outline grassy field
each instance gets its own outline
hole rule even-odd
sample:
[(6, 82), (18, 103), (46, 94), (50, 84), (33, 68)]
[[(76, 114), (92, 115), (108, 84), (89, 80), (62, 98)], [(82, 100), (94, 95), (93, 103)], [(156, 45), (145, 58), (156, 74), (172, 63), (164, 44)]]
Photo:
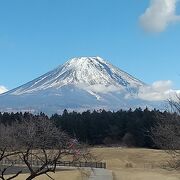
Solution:
[[(92, 152), (99, 160), (104, 160), (107, 164), (107, 168), (113, 171), (113, 174), (114, 180), (180, 180), (180, 172), (176, 171), (170, 171), (161, 168), (163, 164), (165, 164), (168, 159), (169, 158), (167, 154), (162, 151), (156, 150), (145, 149), (129, 148), (94, 148), (93, 147)], [(86, 180), (87, 178), (83, 173), (77, 170), (63, 170), (51, 175), (56, 180)], [(44, 176), (39, 176), (41, 177), (36, 178), (36, 180), (48, 180), (48, 177)], [(27, 175), (21, 175), (15, 180), (24, 180)]]
[(113, 171), (114, 180), (180, 180), (180, 172), (176, 171), (169, 171), (161, 168), (162, 165), (165, 164), (168, 159), (169, 158), (167, 154), (162, 151), (156, 150), (143, 149), (131, 148), (130, 149), (124, 148), (95, 148), (97, 149), (93, 149), (93, 153), (98, 157), (103, 160), (107, 162), (107, 168)]
[[(49, 173), (49, 174), (53, 179), (58, 180), (85, 180), (87, 179), (87, 175), (86, 172), (83, 172), (79, 170), (61, 170), (63, 171), (59, 171), (55, 173)], [(15, 180), (24, 180), (28, 177), (27, 174), (22, 174), (18, 176)], [(37, 180), (50, 180), (50, 178), (45, 175), (41, 175), (43, 176), (40, 176), (34, 179)]]

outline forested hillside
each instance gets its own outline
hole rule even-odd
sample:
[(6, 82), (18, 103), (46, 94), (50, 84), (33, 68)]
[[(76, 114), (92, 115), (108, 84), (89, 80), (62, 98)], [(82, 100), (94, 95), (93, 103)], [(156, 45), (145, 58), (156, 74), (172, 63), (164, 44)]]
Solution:
[(35, 118), (38, 120), (48, 119), (54, 122), (58, 128), (60, 128), (65, 131), (71, 136), (76, 138), (80, 141), (92, 145), (120, 145), (140, 147), (155, 148), (154, 144), (151, 139), (150, 135), (150, 131), (152, 127), (156, 124), (161, 117), (174, 116), (165, 111), (161, 112), (155, 109), (150, 111), (146, 107), (145, 111), (139, 108), (138, 109), (125, 111), (121, 110), (116, 112), (107, 111), (103, 110), (95, 111), (88, 111), (81, 113), (64, 111), (62, 115), (55, 114), (49, 117), (42, 113), (38, 115), (33, 115), (29, 113), (0, 113), (0, 123), (6, 124), (10, 124), (16, 121), (20, 121), (23, 119), (30, 119)]

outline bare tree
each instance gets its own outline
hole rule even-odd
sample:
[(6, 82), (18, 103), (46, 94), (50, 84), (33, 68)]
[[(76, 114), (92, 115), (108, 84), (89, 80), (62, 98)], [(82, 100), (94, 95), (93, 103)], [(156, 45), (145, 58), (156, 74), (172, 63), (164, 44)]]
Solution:
[(11, 127), (12, 131), (11, 136), (13, 142), (16, 142), (16, 148), (18, 151), (18, 158), (22, 160), (29, 171), (30, 174), (27, 180), (30, 180), (43, 174), (47, 175), (48, 177), (52, 179), (48, 173), (49, 172), (55, 172), (56, 170), (58, 161), (65, 158), (71, 161), (78, 161), (82, 159), (87, 159), (91, 158), (90, 152), (75, 139), (72, 139), (65, 133), (56, 128), (52, 121), (44, 117), (39, 117), (34, 119), (32, 117), (28, 120), (22, 120), (22, 122), (17, 122), (13, 123)]
[(158, 120), (157, 124), (153, 127), (151, 132), (152, 136), (152, 138), (157, 147), (158, 147), (165, 150), (167, 153), (171, 155), (171, 160), (167, 162), (169, 164), (171, 168), (179, 169), (180, 167), (180, 98), (178, 97), (177, 101), (170, 100), (169, 103), (171, 111), (171, 114), (167, 113), (166, 114), (166, 115), (162, 117), (158, 116)]
[(2, 124), (0, 124), (0, 164), (1, 162), (0, 171), (0, 179), (4, 180), (8, 180), (13, 179), (19, 175), (22, 171), (21, 170), (15, 173), (14, 175), (7, 178), (5, 178), (6, 172), (13, 166), (13, 162), (9, 165), (3, 165), (3, 161), (5, 160), (9, 160), (11, 157), (19, 154), (19, 152), (16, 148), (15, 144), (13, 142), (11, 137), (12, 133), (11, 128), (8, 127), (10, 126), (5, 126)]

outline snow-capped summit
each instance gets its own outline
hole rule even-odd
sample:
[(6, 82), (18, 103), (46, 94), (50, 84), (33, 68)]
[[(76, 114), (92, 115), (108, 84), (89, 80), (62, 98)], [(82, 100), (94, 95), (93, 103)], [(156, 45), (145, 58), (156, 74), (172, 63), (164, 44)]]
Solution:
[(125, 72), (115, 67), (101, 58), (99, 57), (81, 57), (79, 58), (74, 58), (68, 61), (63, 65), (28, 83), (24, 85), (9, 92), (10, 94), (17, 95), (32, 93), (52, 88), (59, 89), (64, 86), (71, 85), (77, 86), (78, 88), (83, 89), (90, 91), (94, 93), (99, 92), (103, 93), (104, 90), (113, 91), (117, 90), (117, 91), (125, 88), (130, 89), (136, 89), (140, 86), (142, 86), (145, 84)]
[(40, 77), (33, 80), (19, 87), (0, 95), (0, 111), (24, 111), (39, 112), (41, 111), (49, 114), (54, 113), (62, 112), (64, 108), (78, 111), (90, 109), (109, 109), (111, 110), (124, 109), (142, 106), (148, 106), (144, 101), (137, 98), (137, 95), (141, 87), (146, 86), (144, 83), (125, 72), (114, 66), (103, 59), (99, 57), (81, 57), (77, 58), (74, 58), (68, 61), (64, 64), (45, 74)]

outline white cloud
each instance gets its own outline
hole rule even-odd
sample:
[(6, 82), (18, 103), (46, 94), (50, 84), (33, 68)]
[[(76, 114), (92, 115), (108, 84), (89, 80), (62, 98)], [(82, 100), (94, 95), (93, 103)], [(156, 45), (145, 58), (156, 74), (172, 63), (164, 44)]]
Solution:
[(5, 92), (9, 90), (4, 86), (1, 86), (0, 84), (0, 94), (4, 93)]
[(172, 98), (174, 98), (178, 93), (180, 96), (180, 90), (173, 90), (172, 87), (173, 84), (172, 81), (169, 80), (165, 81), (157, 81), (152, 84), (153, 85), (141, 87), (139, 92), (138, 97), (144, 100), (153, 101), (157, 101), (166, 100)]
[(104, 94), (111, 92), (115, 92), (121, 90), (121, 89), (122, 88), (111, 85), (109, 86), (102, 85), (98, 84), (100, 85), (92, 85), (88, 87), (87, 88), (87, 89), (97, 93), (106, 93)]
[(107, 94), (105, 93), (115, 92), (123, 90), (123, 87), (112, 85), (107, 86), (103, 84), (99, 84), (91, 85), (88, 86), (88, 85), (82, 83), (81, 85), (79, 82), (78, 87), (79, 87), (86, 90), (91, 91), (94, 93), (102, 93)]
[(143, 15), (141, 15), (140, 20), (141, 25), (144, 29), (145, 30), (151, 32), (161, 32), (165, 30), (169, 24), (170, 24), (174, 22), (180, 22), (180, 16), (178, 15), (176, 15), (176, 7), (179, 0), (151, 0), (150, 2), (150, 6), (148, 7)]

